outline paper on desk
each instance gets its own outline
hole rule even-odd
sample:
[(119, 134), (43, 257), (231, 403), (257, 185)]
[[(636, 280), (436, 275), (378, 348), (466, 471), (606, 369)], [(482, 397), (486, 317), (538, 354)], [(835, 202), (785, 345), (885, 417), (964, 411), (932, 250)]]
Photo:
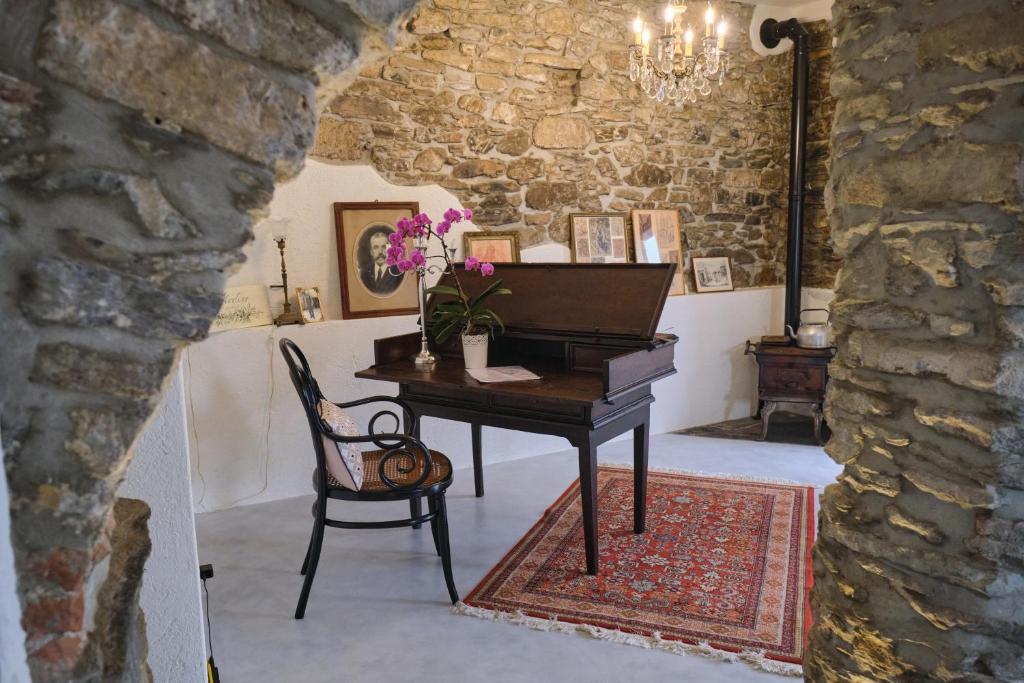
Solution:
[(520, 366), (506, 366), (504, 367), (493, 367), (477, 369), (468, 369), (465, 371), (478, 381), (483, 383), (517, 381), (540, 379), (540, 377)]

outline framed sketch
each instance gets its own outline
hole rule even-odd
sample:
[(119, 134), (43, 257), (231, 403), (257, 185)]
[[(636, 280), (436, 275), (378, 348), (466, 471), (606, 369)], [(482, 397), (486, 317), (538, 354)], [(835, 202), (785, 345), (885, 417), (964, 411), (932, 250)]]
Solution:
[(685, 295), (683, 272), (683, 257), (681, 243), (681, 223), (678, 210), (633, 209), (632, 214), (632, 225), (633, 239), (637, 263), (676, 263), (676, 269), (669, 295)]
[(707, 292), (730, 291), (734, 290), (731, 274), (730, 258), (726, 257), (693, 257), (692, 260), (696, 289), (700, 293)]
[(500, 263), (518, 263), (520, 258), (519, 236), (517, 231), (468, 231), (463, 234), (464, 257), (473, 256), (483, 262)]
[(296, 288), (296, 295), (302, 320), (306, 323), (324, 322), (326, 318), (321, 301), (319, 287), (315, 287)]
[(209, 328), (211, 333), (228, 330), (256, 326), (269, 325), (273, 323), (266, 286), (261, 285), (226, 287), (223, 305)]
[[(390, 245), (389, 236), (396, 231), (395, 224), (402, 217), (412, 217), (420, 212), (417, 202), (339, 202), (333, 204), (337, 245), (343, 317), (347, 319), (413, 314), (418, 311), (415, 270), (400, 274), (386, 264), (387, 249)], [(406, 248), (411, 251), (411, 238)]]
[(626, 214), (609, 214), (571, 214), (569, 218), (570, 222), (570, 249), (573, 263), (592, 263), (609, 264), (630, 262), (630, 252), (626, 227)]

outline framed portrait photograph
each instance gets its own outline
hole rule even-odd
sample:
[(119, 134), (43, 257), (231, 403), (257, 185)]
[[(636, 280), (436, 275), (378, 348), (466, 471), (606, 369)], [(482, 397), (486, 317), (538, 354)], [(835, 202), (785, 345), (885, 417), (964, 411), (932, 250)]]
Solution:
[(683, 272), (683, 256), (681, 244), (681, 223), (678, 210), (633, 209), (632, 214), (632, 231), (637, 263), (676, 263), (676, 269), (669, 295), (685, 295)]
[(322, 322), (326, 320), (326, 316), (321, 301), (319, 287), (312, 287), (296, 288), (296, 294), (299, 310), (302, 320), (306, 323), (311, 323)]
[(709, 292), (730, 291), (734, 290), (731, 274), (730, 258), (726, 257), (693, 257), (692, 262), (697, 293)]
[(570, 225), (570, 239), (571, 261), (577, 263), (613, 264), (630, 262), (630, 252), (625, 214), (573, 214), (569, 215)]
[(464, 257), (473, 256), (483, 262), (500, 263), (518, 263), (520, 259), (519, 237), (517, 231), (474, 231), (463, 233)]
[[(386, 265), (387, 250), (390, 245), (389, 236), (396, 231), (395, 224), (402, 217), (412, 217), (419, 212), (418, 202), (338, 202), (333, 204), (335, 221), (343, 317), (347, 319), (414, 314), (418, 309), (415, 272), (399, 273)], [(407, 248), (411, 250), (411, 239), (407, 239)]]

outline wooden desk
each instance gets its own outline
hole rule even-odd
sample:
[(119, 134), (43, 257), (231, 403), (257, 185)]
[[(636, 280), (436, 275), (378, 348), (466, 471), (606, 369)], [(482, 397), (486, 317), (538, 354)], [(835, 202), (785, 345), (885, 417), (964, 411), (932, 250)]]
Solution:
[[(524, 361), (522, 365), (542, 377), (533, 381), (483, 384), (476, 381), (465, 372), (460, 358), (444, 358), (432, 372), (418, 372), (410, 360), (380, 364), (356, 373), (356, 377), (398, 383), (399, 397), (408, 403), (417, 417), (428, 416), (470, 423), (472, 427), (473, 456), (476, 469), (480, 473), (482, 425), (564, 437), (578, 449), (587, 574), (596, 574), (598, 570), (597, 509), (597, 446), (629, 430), (634, 433), (634, 531), (641, 534), (645, 528), (646, 488), (648, 461), (650, 405), (654, 400), (651, 390), (652, 381), (676, 372), (673, 368), (615, 392), (607, 393), (601, 373), (567, 370), (562, 362)], [(477, 479), (477, 496), (483, 493), (482, 481)]]

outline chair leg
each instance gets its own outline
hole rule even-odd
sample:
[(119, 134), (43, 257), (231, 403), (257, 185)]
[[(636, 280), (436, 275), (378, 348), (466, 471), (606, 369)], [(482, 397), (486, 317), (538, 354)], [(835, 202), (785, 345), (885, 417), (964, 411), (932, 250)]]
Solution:
[(316, 533), (316, 525), (314, 522), (314, 528), (309, 541), (306, 554), (300, 570), (300, 575), (305, 575), (307, 571)]
[[(421, 497), (415, 497), (409, 499), (410, 515), (412, 517), (419, 517), (422, 513)], [(414, 523), (412, 526), (413, 529), (419, 529), (422, 525), (418, 523)]]
[(441, 558), (443, 570), (447, 587), (452, 604), (458, 603), (459, 597), (454, 582), (452, 574), (450, 545), (447, 518), (447, 513), (444, 492), (436, 495), (436, 504), (438, 512), (438, 526)]
[(300, 575), (305, 575), (307, 570), (316, 534), (316, 519), (318, 504), (315, 500), (311, 510), (312, 517), (314, 518), (314, 523), (307, 549), (300, 571)]
[[(430, 525), (436, 552), (440, 557), (441, 551), (439, 542), (438, 527), (438, 521), (436, 517), (431, 520)], [(435, 496), (431, 495), (427, 497), (429, 513), (437, 513), (437, 508)]]
[(319, 560), (323, 539), (326, 515), (326, 501), (317, 506), (313, 535), (310, 542), (307, 561), (304, 565), (305, 576), (298, 603), (295, 612), (295, 619), (303, 619), (309, 594)]

